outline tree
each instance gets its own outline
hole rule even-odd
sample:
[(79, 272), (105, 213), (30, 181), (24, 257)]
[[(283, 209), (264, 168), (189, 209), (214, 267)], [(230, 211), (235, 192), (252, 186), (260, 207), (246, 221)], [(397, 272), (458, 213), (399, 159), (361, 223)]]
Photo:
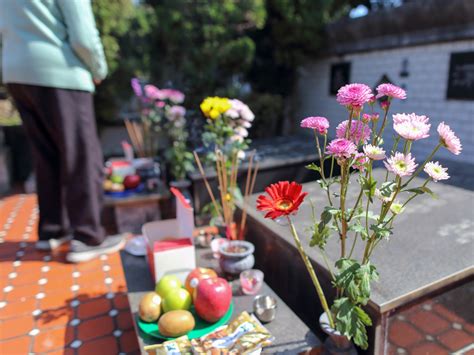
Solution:
[(247, 34), (250, 30), (263, 27), (265, 20), (264, 0), (215, 0), (190, 2), (183, 0), (163, 0), (149, 2), (154, 5), (158, 23), (154, 36), (152, 45), (156, 48), (155, 56), (156, 62), (151, 68), (151, 78), (160, 86), (171, 85), (187, 93), (187, 107), (198, 107), (198, 103), (206, 96), (217, 94), (234, 96), (242, 77), (251, 67), (255, 53), (255, 43)]
[(130, 78), (137, 73), (147, 73), (151, 62), (150, 34), (156, 26), (154, 10), (146, 6), (134, 6), (130, 0), (94, 0), (92, 4), (97, 26), (100, 32), (109, 70), (108, 77), (97, 88), (95, 99), (96, 112), (99, 122), (108, 122), (117, 120), (119, 111), (123, 106), (123, 102), (127, 102), (131, 95)]

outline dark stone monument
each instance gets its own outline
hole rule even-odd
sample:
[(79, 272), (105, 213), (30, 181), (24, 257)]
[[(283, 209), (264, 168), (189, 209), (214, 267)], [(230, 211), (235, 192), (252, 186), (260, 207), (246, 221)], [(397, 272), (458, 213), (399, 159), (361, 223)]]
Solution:
[(350, 81), (350, 76), (351, 62), (344, 62), (331, 65), (330, 81), (330, 86), (329, 90), (331, 95), (336, 95), (339, 88), (349, 83)]
[(447, 99), (451, 99), (474, 100), (474, 51), (469, 52), (460, 52), (451, 54), (448, 83), (447, 94)]

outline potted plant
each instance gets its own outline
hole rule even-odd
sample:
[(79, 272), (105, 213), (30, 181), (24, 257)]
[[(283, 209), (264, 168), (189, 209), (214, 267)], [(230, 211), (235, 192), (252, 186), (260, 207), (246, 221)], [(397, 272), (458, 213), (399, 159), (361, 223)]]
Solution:
[(244, 149), (248, 148), (249, 140), (247, 139), (248, 133), (247, 129), (251, 127), (254, 116), (249, 107), (239, 100), (217, 97), (208, 97), (201, 103), (200, 108), (207, 120), (203, 135), (203, 143), (208, 150), (207, 161), (214, 165), (218, 183), (219, 198), (215, 198), (198, 155), (194, 152), (195, 158), (205, 184), (212, 201), (211, 205), (214, 218), (212, 222), (221, 225), (229, 242), (221, 244), (220, 249), (221, 266), (225, 272), (235, 274), (239, 268), (235, 265), (247, 268), (253, 267), (254, 262), (253, 255), (254, 247), (250, 242), (243, 242), (247, 215), (246, 209), (243, 211), (240, 223), (236, 223), (234, 216), (236, 203), (239, 200), (246, 201), (253, 190), (258, 170), (258, 163), (254, 164), (254, 152), (251, 153), (247, 167), (245, 189), (242, 195), (237, 182), (239, 169), (241, 162), (245, 156)]
[[(363, 349), (369, 347), (366, 328), (373, 323), (363, 308), (370, 299), (371, 283), (379, 278), (376, 267), (370, 260), (377, 247), (393, 233), (393, 220), (404, 211), (406, 205), (420, 194), (433, 194), (427, 184), (450, 178), (447, 169), (431, 159), (439, 149), (445, 148), (456, 155), (460, 154), (462, 147), (459, 139), (445, 122), (440, 123), (437, 128), (439, 138), (431, 153), (423, 163), (417, 164), (411, 152), (412, 146), (416, 141), (429, 137), (430, 125), (428, 117), (414, 114), (393, 114), (393, 128), (396, 134), (393, 145), (387, 155), (383, 145), (383, 133), (387, 125), (389, 108), (393, 99), (406, 99), (405, 90), (391, 84), (382, 84), (377, 87), (377, 96), (373, 95), (369, 87), (362, 84), (349, 84), (339, 89), (336, 100), (348, 109), (349, 118), (336, 127), (336, 138), (326, 145), (329, 123), (325, 117), (308, 117), (301, 122), (301, 126), (313, 130), (320, 164), (311, 164), (307, 168), (319, 172), (322, 178), (318, 181), (326, 195), (328, 203), (319, 218), (313, 213), (313, 225), (309, 246), (318, 248), (327, 262), (325, 246), (332, 234), (337, 235), (340, 247), (340, 255), (334, 266), (327, 263), (337, 295), (330, 308), (312, 265), (305, 252), (291, 219), (291, 214), (296, 213), (307, 193), (302, 192), (302, 186), (294, 182), (280, 182), (265, 189), (269, 196), (261, 195), (257, 201), (257, 209), (267, 212), (265, 217), (275, 219), (283, 216), (287, 219), (297, 247), (310, 274), (325, 313), (321, 318), (321, 327), (330, 336), (330, 351), (350, 351), (346, 342), (350, 340)], [(346, 198), (350, 181), (357, 181), (359, 193), (354, 205), (348, 206)], [(385, 179), (376, 182), (373, 172), (374, 161), (383, 161), (386, 170)], [(412, 180), (423, 172), (427, 174), (422, 186), (412, 186)], [(382, 99), (380, 105), (383, 117), (379, 125), (379, 114), (374, 111), (376, 99)], [(363, 255), (356, 255), (353, 250), (357, 242), (363, 242), (364, 250)], [(341, 167), (341, 177), (333, 177), (333, 168), (336, 163)], [(324, 170), (325, 159), (331, 159), (331, 168), (329, 174)], [(369, 107), (369, 113), (363, 113), (365, 105)], [(320, 136), (325, 141), (321, 147)]]

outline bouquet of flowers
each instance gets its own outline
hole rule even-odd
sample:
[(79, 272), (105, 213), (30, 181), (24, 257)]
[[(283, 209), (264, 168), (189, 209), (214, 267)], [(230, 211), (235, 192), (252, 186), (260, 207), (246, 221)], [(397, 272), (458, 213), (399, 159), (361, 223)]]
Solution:
[[(329, 121), (323, 117), (310, 117), (303, 119), (300, 126), (313, 130), (320, 164), (310, 164), (307, 168), (317, 171), (322, 178), (318, 181), (327, 198), (328, 203), (319, 218), (313, 214), (314, 223), (311, 232), (310, 246), (320, 250), (330, 272), (337, 295), (332, 307), (329, 306), (314, 270), (307, 256), (291, 219), (307, 195), (296, 182), (280, 182), (265, 189), (268, 195), (260, 195), (257, 201), (257, 209), (266, 212), (265, 218), (285, 218), (288, 222), (297, 247), (309, 272), (331, 327), (365, 350), (368, 346), (366, 327), (371, 325), (371, 319), (362, 307), (370, 300), (371, 282), (377, 280), (378, 274), (370, 259), (376, 248), (383, 240), (387, 240), (393, 232), (393, 222), (411, 200), (422, 194), (434, 195), (428, 187), (429, 183), (449, 179), (447, 169), (432, 159), (439, 149), (444, 148), (456, 155), (460, 154), (462, 147), (459, 139), (446, 123), (440, 123), (437, 128), (439, 138), (431, 153), (425, 161), (418, 165), (410, 150), (416, 141), (428, 138), (431, 126), (427, 116), (401, 113), (393, 115), (393, 128), (396, 133), (393, 144), (387, 155), (382, 137), (388, 121), (388, 113), (393, 99), (406, 99), (406, 92), (401, 88), (391, 84), (378, 85), (376, 97), (368, 86), (363, 84), (350, 84), (340, 88), (336, 100), (347, 109), (348, 119), (336, 126), (336, 137), (327, 144)], [(339, 238), (340, 256), (335, 265), (329, 265), (325, 250), (326, 243), (333, 233)], [(357, 180), (359, 191), (354, 205), (348, 206), (347, 191), (351, 180)], [(386, 169), (385, 178), (377, 182), (372, 171), (375, 161), (382, 161)], [(426, 176), (421, 186), (411, 186), (413, 179), (424, 172)], [(354, 247), (359, 240), (364, 246), (363, 255), (355, 256)], [(383, 117), (379, 125), (379, 113), (374, 112), (376, 99), (382, 99), (380, 106)], [(335, 163), (339, 165), (341, 172), (339, 177), (332, 176)], [(324, 164), (327, 159), (331, 160), (329, 175), (325, 170)], [(364, 107), (369, 107), (369, 113), (363, 113)]]
[(156, 154), (157, 150), (157, 134), (161, 134), (168, 139), (168, 147), (165, 153), (165, 157), (171, 168), (171, 173), (176, 180), (181, 180), (185, 178), (186, 173), (194, 170), (193, 162), (193, 155), (188, 151), (187, 146), (188, 133), (186, 129), (186, 109), (181, 105), (185, 99), (185, 95), (180, 91), (172, 89), (158, 89), (156, 86), (148, 84), (143, 87), (137, 78), (132, 78), (131, 84), (135, 94), (140, 100), (141, 110), (140, 125), (135, 122), (126, 121), (128, 132), (136, 151), (142, 156), (152, 156)]
[(200, 108), (207, 120), (207, 123), (204, 128), (203, 139), (204, 146), (208, 149), (207, 160), (215, 163), (219, 187), (220, 199), (215, 198), (207, 182), (206, 176), (199, 157), (195, 151), (194, 155), (212, 201), (211, 211), (214, 216), (219, 218), (228, 229), (228, 238), (233, 239), (242, 238), (246, 217), (246, 210), (243, 214), (239, 233), (231, 229), (235, 226), (234, 219), (235, 203), (236, 199), (247, 199), (253, 190), (258, 169), (258, 162), (254, 167), (253, 163), (254, 153), (251, 154), (247, 171), (247, 178), (243, 198), (237, 183), (238, 173), (240, 162), (245, 156), (244, 150), (249, 147), (248, 131), (255, 117), (249, 107), (239, 100), (219, 97), (208, 97), (201, 103)]
[(207, 123), (204, 128), (203, 138), (203, 142), (206, 148), (210, 149), (209, 158), (215, 160), (214, 153), (216, 149), (220, 150), (229, 157), (237, 153), (240, 159), (244, 157), (244, 150), (248, 148), (250, 141), (248, 138), (248, 131), (251, 127), (255, 117), (249, 107), (239, 100), (217, 97), (208, 97), (201, 103), (200, 108), (207, 120)]

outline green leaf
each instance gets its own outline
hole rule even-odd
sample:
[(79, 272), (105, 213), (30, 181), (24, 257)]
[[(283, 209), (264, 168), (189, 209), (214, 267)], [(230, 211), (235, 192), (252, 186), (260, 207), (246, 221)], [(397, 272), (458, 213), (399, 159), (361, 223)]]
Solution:
[(357, 313), (360, 320), (367, 326), (372, 326), (372, 321), (370, 317), (363, 309), (358, 306), (354, 306), (356, 307), (354, 308)]
[(384, 197), (390, 197), (394, 191), (397, 185), (396, 183), (392, 181), (388, 181), (383, 183), (380, 189), (381, 195)]
[(437, 199), (438, 197), (432, 190), (425, 186), (421, 186), (421, 187), (414, 188), (403, 190), (405, 192), (411, 192), (417, 194), (422, 194), (427, 193), (433, 198)]
[(318, 246), (320, 249), (324, 250), (325, 246), (330, 235), (330, 229), (327, 227), (323, 227), (320, 231), (321, 222), (313, 227), (312, 236), (310, 243), (309, 242), (310, 247)]
[(372, 197), (374, 196), (377, 182), (371, 177), (367, 178), (363, 177), (360, 177), (360, 181), (359, 182), (361, 185), (363, 190), (368, 197), (372, 202)]
[(335, 300), (332, 309), (335, 315), (336, 321), (336, 330), (350, 339), (353, 339), (355, 344), (365, 350), (368, 348), (368, 343), (366, 327), (366, 323), (371, 323), (370, 319), (366, 313), (361, 309), (362, 312), (359, 311), (357, 306), (347, 297), (342, 297)]
[(388, 238), (392, 233), (392, 228), (388, 227), (386, 227), (384, 222), (381, 223), (377, 225), (373, 224), (370, 227), (370, 229), (374, 231), (376, 235), (377, 239)]
[(305, 166), (306, 169), (315, 171), (320, 173), (321, 172), (321, 168), (314, 163), (312, 163)]

